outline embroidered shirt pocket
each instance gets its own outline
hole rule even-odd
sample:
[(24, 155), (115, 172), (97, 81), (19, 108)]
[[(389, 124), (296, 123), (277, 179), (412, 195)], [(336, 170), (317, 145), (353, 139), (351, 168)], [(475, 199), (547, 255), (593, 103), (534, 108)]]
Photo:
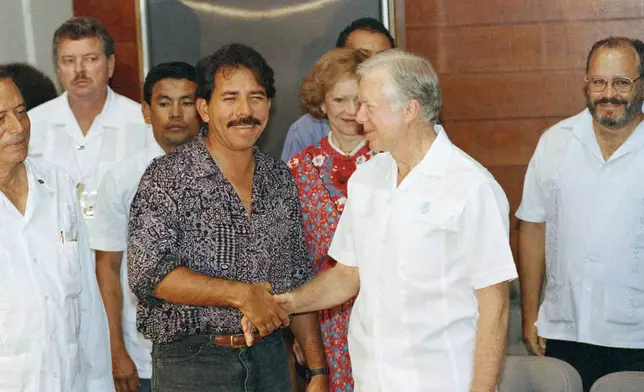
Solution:
[(448, 246), (450, 239), (459, 233), (459, 220), (463, 207), (459, 203), (443, 200), (435, 202), (420, 198), (413, 198), (404, 207), (400, 213), (410, 218), (402, 220), (398, 235), (400, 263), (399, 270), (404, 281), (416, 281), (428, 283), (434, 278), (439, 278), (445, 274), (445, 266), (449, 261), (449, 250)]

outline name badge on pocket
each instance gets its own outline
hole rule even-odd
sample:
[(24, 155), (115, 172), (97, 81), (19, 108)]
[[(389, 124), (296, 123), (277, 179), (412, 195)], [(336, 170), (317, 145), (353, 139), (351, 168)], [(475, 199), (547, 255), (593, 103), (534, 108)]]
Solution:
[(61, 247), (63, 247), (66, 243), (71, 242), (78, 242), (78, 220), (74, 206), (64, 202), (64, 206), (59, 206), (59, 224), (60, 228), (59, 233), (59, 237)]

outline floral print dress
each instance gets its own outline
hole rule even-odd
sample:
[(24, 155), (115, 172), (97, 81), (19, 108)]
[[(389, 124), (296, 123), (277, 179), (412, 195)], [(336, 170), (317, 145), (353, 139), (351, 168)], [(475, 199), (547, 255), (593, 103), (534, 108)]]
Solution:
[[(358, 166), (377, 154), (364, 142), (350, 153), (346, 154), (334, 146), (330, 136), (322, 138), (317, 144), (306, 147), (289, 161), (289, 166), (295, 178), (302, 206), (304, 231), (307, 247), (312, 257), (314, 274), (333, 266), (337, 262), (326, 255), (346, 201), (348, 180)], [(347, 339), (349, 317), (355, 297), (340, 306), (320, 312), (320, 327), (330, 372), (330, 392), (353, 391), (353, 385)]]

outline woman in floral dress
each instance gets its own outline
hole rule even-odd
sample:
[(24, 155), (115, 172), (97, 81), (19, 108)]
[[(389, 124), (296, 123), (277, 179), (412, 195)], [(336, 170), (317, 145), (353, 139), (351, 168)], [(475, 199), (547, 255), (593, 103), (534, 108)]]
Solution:
[[(376, 154), (370, 150), (362, 134), (362, 127), (354, 120), (359, 107), (356, 67), (367, 58), (359, 52), (343, 48), (332, 50), (320, 58), (301, 86), (301, 100), (304, 110), (315, 118), (328, 120), (332, 132), (315, 144), (306, 147), (288, 162), (297, 184), (302, 205), (304, 230), (307, 246), (313, 260), (313, 272), (317, 273), (333, 266), (337, 262), (326, 255), (346, 200), (348, 179), (358, 166)], [(330, 392), (354, 391), (347, 341), (348, 322), (354, 298), (340, 306), (320, 312), (320, 326), (330, 372)]]

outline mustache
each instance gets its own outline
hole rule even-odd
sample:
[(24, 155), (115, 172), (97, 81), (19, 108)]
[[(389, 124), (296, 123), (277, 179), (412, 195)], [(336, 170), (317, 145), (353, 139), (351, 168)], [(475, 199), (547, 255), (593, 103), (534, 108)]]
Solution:
[(594, 100), (594, 105), (603, 104), (621, 105), (625, 105), (625, 107), (628, 103), (628, 101), (614, 97), (615, 98), (602, 98), (595, 101)]
[(28, 135), (24, 134), (20, 136), (19, 136), (8, 142), (8, 145), (16, 145), (22, 143), (26, 140), (27, 136)]
[(75, 76), (75, 77), (73, 80), (73, 82), (84, 81), (89, 81), (90, 79), (88, 78), (84, 72)]
[(174, 127), (186, 128), (187, 126), (187, 124), (183, 122), (171, 122), (173, 123), (169, 123), (164, 126), (165, 129), (176, 128)]
[(243, 117), (236, 120), (232, 120), (227, 123), (227, 127), (241, 126), (246, 125), (257, 125), (257, 126), (261, 125), (261, 121), (258, 119), (252, 116), (246, 116), (248, 117)]

